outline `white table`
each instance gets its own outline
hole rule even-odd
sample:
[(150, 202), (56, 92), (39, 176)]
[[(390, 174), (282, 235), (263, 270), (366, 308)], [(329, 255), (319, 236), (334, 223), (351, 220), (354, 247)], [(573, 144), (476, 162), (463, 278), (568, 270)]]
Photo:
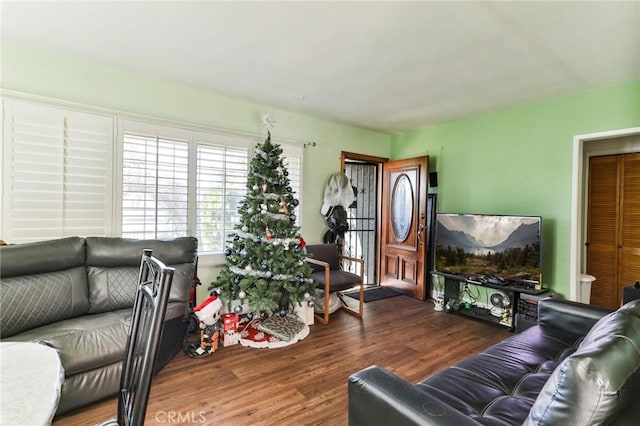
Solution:
[(0, 425), (25, 426), (50, 425), (55, 414), (60, 395), (61, 386), (64, 379), (64, 371), (56, 350), (42, 344), (18, 342), (0, 342)]

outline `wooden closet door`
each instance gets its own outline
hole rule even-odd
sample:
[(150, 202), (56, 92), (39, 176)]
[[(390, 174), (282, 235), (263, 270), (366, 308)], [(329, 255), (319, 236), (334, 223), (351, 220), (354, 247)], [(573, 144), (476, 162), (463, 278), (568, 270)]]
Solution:
[(640, 153), (626, 154), (621, 157), (621, 196), (619, 240), (618, 269), (618, 290), (621, 298), (623, 287), (634, 283), (640, 279)]
[(614, 309), (620, 305), (617, 275), (618, 271), (618, 223), (620, 199), (619, 186), (620, 179), (618, 156), (609, 156), (593, 157), (589, 158), (589, 179), (587, 237), (587, 274), (593, 275), (597, 279), (592, 283), (590, 303), (596, 305)]

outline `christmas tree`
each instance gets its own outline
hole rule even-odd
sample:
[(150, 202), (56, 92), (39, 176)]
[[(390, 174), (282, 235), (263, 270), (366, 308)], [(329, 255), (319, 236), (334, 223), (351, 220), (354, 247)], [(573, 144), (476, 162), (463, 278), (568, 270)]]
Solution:
[(241, 303), (247, 303), (253, 311), (248, 315), (277, 313), (284, 316), (313, 294), (315, 287), (311, 278), (311, 269), (305, 261), (304, 242), (295, 223), (296, 217), (294, 210), (300, 201), (294, 197), (280, 145), (271, 143), (271, 136), (269, 131), (265, 142), (256, 146), (255, 153), (250, 163), (247, 184), (247, 193), (238, 210), (241, 217), (241, 222), (227, 240), (225, 251), (226, 261), (222, 271), (210, 287), (219, 294), (229, 311), (242, 312)]

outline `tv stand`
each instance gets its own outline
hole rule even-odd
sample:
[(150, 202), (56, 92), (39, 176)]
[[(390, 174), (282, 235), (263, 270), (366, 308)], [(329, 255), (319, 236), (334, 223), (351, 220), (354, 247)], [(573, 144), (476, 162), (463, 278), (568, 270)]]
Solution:
[[(486, 321), (508, 329), (513, 332), (515, 328), (515, 320), (518, 308), (521, 293), (536, 295), (541, 295), (549, 290), (541, 287), (537, 289), (526, 285), (518, 285), (511, 283), (497, 284), (492, 280), (481, 280), (471, 279), (461, 276), (437, 272), (432, 272), (445, 278), (445, 290), (444, 295), (446, 311)], [(490, 300), (487, 300), (488, 304), (463, 302), (462, 297), (469, 285), (498, 290), (502, 293), (507, 296), (508, 301), (505, 301), (503, 308), (498, 307), (492, 308)], [(491, 292), (487, 289), (487, 299), (489, 299)]]

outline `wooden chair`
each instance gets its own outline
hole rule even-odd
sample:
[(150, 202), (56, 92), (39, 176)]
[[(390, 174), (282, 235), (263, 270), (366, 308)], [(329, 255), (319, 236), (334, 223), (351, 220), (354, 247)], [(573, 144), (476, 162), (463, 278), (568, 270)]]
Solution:
[[(315, 314), (316, 318), (323, 324), (328, 324), (329, 320), (329, 311), (330, 297), (331, 293), (338, 292), (338, 296), (342, 299), (341, 292), (359, 285), (359, 310), (348, 307), (343, 300), (341, 309), (361, 319), (363, 315), (364, 293), (364, 260), (340, 255), (338, 251), (338, 246), (334, 244), (318, 244), (306, 246), (307, 253), (312, 256), (305, 259), (312, 267), (312, 276), (317, 288), (324, 289), (324, 315)], [(342, 270), (342, 261), (351, 261), (359, 264), (360, 275), (358, 275)]]
[(154, 374), (159, 345), (163, 327), (165, 313), (175, 269), (168, 267), (151, 255), (152, 250), (144, 250), (142, 258), (128, 339), (126, 344), (124, 361), (121, 374), (120, 391), (117, 418), (101, 424), (100, 426), (143, 426), (145, 418), (152, 378)]

